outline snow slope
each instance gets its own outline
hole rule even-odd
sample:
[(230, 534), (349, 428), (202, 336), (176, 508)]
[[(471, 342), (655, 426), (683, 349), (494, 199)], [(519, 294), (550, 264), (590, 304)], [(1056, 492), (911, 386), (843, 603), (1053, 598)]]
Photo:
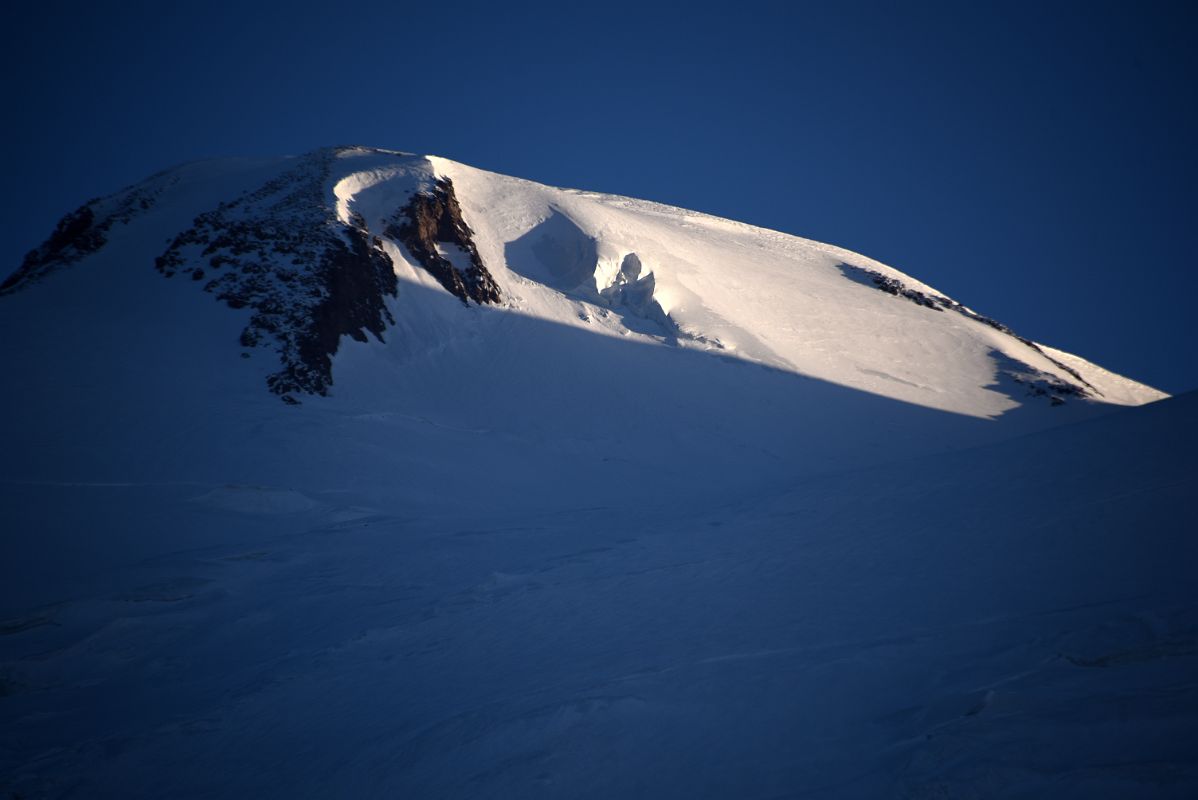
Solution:
[(1189, 798), (1198, 790), (1198, 604), (1192, 579), (1198, 560), (1191, 511), (1198, 470), (1198, 398), (1189, 395), (988, 447), (798, 481), (786, 491), (728, 497), (714, 487), (707, 504), (647, 509), (598, 489), (590, 505), (563, 510), (499, 510), (465, 500), (434, 510), (366, 508), (353, 493), (246, 486), (1, 486), (0, 491), (23, 562), (89, 555), (93, 571), (47, 604), (4, 619), (0, 638), (0, 788), (26, 798), (437, 797)]
[[(1022, 401), (994, 390), (1004, 356), (1065, 382), (1077, 380), (1043, 352), (978, 320), (906, 302), (846, 275), (842, 264), (900, 281), (910, 290), (939, 297), (935, 290), (882, 264), (842, 249), (689, 211), (626, 198), (540, 187), (433, 157), (435, 172), (450, 176), (462, 194), (468, 218), (478, 220), (480, 248), (487, 263), (503, 264), (520, 278), (500, 282), (512, 286), (514, 309), (567, 324), (602, 325), (589, 301), (622, 317), (618, 333), (640, 327), (685, 346), (731, 355), (914, 404), (966, 414), (996, 416)], [(1165, 396), (1155, 390), (1099, 370), (1073, 356), (1072, 365), (1103, 402), (1139, 405)], [(558, 296), (546, 287), (581, 301), (568, 312), (556, 310)]]
[(0, 502), (6, 557), (0, 567), (0, 792), (25, 797), (565, 797), (1192, 796), (1195, 790), (1194, 551), (1188, 504), (1195, 478), (1193, 396), (1128, 409), (1163, 394), (1014, 333), (891, 268), (827, 245), (643, 201), (547, 187), (438, 159), (363, 148), (334, 148), (295, 158), (202, 162), (171, 170), (73, 213), (0, 291), (0, 356), (8, 389), (0, 397)]
[[(483, 259), (506, 290), (508, 310), (567, 326), (729, 355), (914, 404), (971, 415), (996, 416), (1017, 406), (1023, 398), (1008, 396), (995, 387), (1006, 359), (1020, 363), (1023, 370), (1077, 383), (1079, 377), (1094, 388), (1094, 400), (1131, 405), (1160, 399), (1164, 394), (1099, 369), (1072, 355), (1068, 363), (976, 319), (903, 301), (845, 273), (842, 264), (902, 282), (907, 289), (940, 298), (935, 290), (878, 262), (835, 247), (689, 211), (627, 198), (552, 188), (468, 167), (442, 158), (410, 159), (388, 152), (354, 149), (339, 154), (342, 177), (335, 185), (339, 214), (362, 213), (371, 230), (380, 230), (411, 183), (442, 175), (453, 180)], [(419, 271), (407, 275), (407, 281), (429, 283)], [(403, 252), (389, 251), (397, 264), (406, 261)]]

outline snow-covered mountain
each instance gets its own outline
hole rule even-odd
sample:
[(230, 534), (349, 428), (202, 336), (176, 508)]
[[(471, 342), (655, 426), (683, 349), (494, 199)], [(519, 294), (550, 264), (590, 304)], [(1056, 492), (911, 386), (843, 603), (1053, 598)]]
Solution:
[[(544, 186), (439, 159), (357, 147), (327, 149), (288, 159), (203, 161), (164, 172), (70, 213), (0, 288), (0, 334), (11, 379), (21, 385), (14, 452), (5, 477), (46, 480), (148, 480), (166, 473), (184, 479), (295, 485), (336, 462), (338, 479), (371, 480), (398, 467), (363, 468), (363, 446), (391, 461), (410, 456), (413, 440), (426, 441), (425, 469), (450, 480), (464, 472), (488, 477), (482, 491), (501, 504), (539, 480), (548, 458), (566, 480), (561, 503), (578, 503), (597, 481), (648, 502), (696, 488), (686, 464), (707, 464), (722, 482), (749, 486), (997, 440), (1164, 397), (1162, 393), (1019, 335), (900, 272), (836, 247), (653, 203)], [(498, 464), (470, 439), (480, 435), (506, 437), (525, 457)], [(130, 437), (161, 445), (129, 448)]]
[[(147, 281), (152, 272), (194, 286), (243, 316), (240, 349), (270, 362), (269, 388), (288, 401), (329, 393), (341, 337), (381, 339), (399, 319), (403, 349), (420, 350), (445, 339), (406, 321), (402, 286), (419, 287), (572, 329), (732, 357), (926, 407), (994, 418), (1038, 396), (1059, 404), (1069, 398), (1130, 406), (1162, 398), (1162, 393), (1030, 340), (894, 269), (842, 249), (688, 211), (627, 198), (551, 188), (438, 159), (363, 148), (335, 148), (271, 162), (203, 162), (164, 172), (113, 196), (89, 202), (63, 219), (54, 233), (0, 288), (14, 295), (67, 268), (99, 272), (114, 287)], [(446, 313), (445, 324), (464, 324)]]
[(1190, 796), (1198, 781), (1194, 728), (1195, 546), (1185, 502), (1196, 481), (1193, 398), (1165, 394), (1021, 335), (901, 272), (840, 248), (646, 201), (543, 186), (434, 157), (347, 146), (289, 158), (193, 162), (78, 208), (0, 286), (0, 346), (9, 390), (0, 397), (0, 491), (8, 556), (0, 581), (0, 790), (23, 797), (406, 796), (434, 797), (965, 796)]

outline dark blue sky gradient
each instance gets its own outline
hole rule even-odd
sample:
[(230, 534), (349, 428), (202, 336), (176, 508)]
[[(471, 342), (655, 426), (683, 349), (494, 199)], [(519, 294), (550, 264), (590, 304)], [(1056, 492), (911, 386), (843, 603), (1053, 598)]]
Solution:
[(719, 4), (586, 4), (304, 3), (31, 3), (8, 13), (3, 32), (4, 106), (13, 113), (2, 132), (9, 201), (0, 233), (0, 271), (8, 273), (69, 209), (175, 163), (209, 156), (299, 153), (325, 144), (358, 143), (435, 154), (541, 182), (636, 196), (700, 210), (849, 247), (901, 269), (1023, 333), (1174, 393), (1198, 387), (1190, 275), (1198, 238), (1195, 16), (1184, 3)]

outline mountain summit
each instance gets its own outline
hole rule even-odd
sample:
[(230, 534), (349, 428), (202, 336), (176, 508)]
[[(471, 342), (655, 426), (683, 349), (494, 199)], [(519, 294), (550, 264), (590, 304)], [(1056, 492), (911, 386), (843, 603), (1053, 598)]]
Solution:
[[(269, 390), (291, 404), (334, 391), (343, 337), (362, 342), (404, 336), (407, 349), (442, 346), (446, 334), (397, 326), (408, 287), (455, 296), (464, 307), (482, 305), (601, 335), (739, 359), (913, 404), (977, 417), (996, 417), (1024, 404), (1141, 404), (1165, 395), (1026, 337), (892, 268), (840, 248), (668, 206), (620, 197), (553, 188), (472, 168), (446, 159), (357, 147), (340, 147), (277, 160), (201, 162), (169, 170), (111, 196), (90, 201), (64, 218), (50, 236), (0, 287), (0, 294), (36, 293), (35, 284), (73, 280), (71, 273), (92, 272), (114, 287), (168, 278), (237, 312), (242, 323), (236, 339), (226, 341), (230, 369), (238, 355), (252, 355), (274, 367), (265, 378)], [(472, 312), (447, 309), (439, 322), (453, 329)]]

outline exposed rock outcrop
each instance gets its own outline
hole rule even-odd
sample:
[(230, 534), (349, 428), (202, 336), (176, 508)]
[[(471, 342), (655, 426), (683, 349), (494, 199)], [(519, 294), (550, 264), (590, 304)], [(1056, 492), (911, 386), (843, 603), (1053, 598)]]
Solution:
[(873, 270), (841, 262), (837, 265), (845, 276), (859, 283), (871, 286), (892, 295), (906, 299), (918, 305), (940, 312), (950, 310), (993, 328), (1014, 338), (1045, 358), (1057, 367), (1077, 380), (1077, 385), (1033, 369), (1034, 375), (1025, 371), (1032, 368), (1020, 365), (1024, 370), (1003, 369), (1016, 383), (1029, 385), (1029, 394), (1051, 397), (1054, 406), (1063, 403), (1062, 396), (1085, 397), (1102, 394), (1074, 369), (1049, 355), (1033, 341), (1016, 333), (1009, 327), (993, 319), (980, 314), (943, 295), (926, 293), (910, 288), (901, 281)]
[(8, 293), (36, 279), (56, 264), (71, 262), (99, 249), (106, 241), (104, 233), (95, 226), (95, 214), (92, 208), (93, 200), (63, 217), (47, 240), (39, 247), (29, 252), (18, 269), (0, 284), (0, 293)]
[[(399, 289), (391, 260), (360, 215), (340, 219), (327, 190), (333, 162), (345, 148), (326, 148), (298, 158), (294, 166), (266, 183), (195, 217), (190, 227), (174, 236), (154, 264), (163, 277), (184, 277), (231, 307), (252, 312), (239, 337), (243, 358), (253, 348), (271, 348), (281, 364), (266, 380), (270, 390), (292, 404), (303, 394), (327, 395), (332, 384), (332, 361), (343, 335), (364, 342), (370, 334), (381, 340), (386, 326), (393, 323), (385, 301)], [(497, 302), (501, 293), (478, 255), (450, 181), (442, 178), (430, 193), (415, 195), (388, 232), (450, 291), (464, 301)], [(169, 171), (108, 197), (92, 200), (64, 217), (48, 238), (0, 286), (0, 295), (18, 291), (48, 274), (100, 250), (108, 243), (114, 225), (125, 223), (153, 207), (160, 193), (178, 180), (178, 173)]]
[(137, 216), (153, 207), (162, 191), (177, 180), (164, 172), (156, 174), (145, 181), (106, 198), (94, 198), (62, 218), (44, 243), (26, 255), (20, 267), (0, 283), (0, 295), (11, 293), (35, 282), (59, 268), (75, 262), (100, 249), (107, 243), (110, 231), (116, 223), (127, 224)]
[(1044, 398), (1048, 399), (1053, 407), (1062, 405), (1070, 398), (1083, 399), (1089, 397), (1090, 393), (1084, 388), (993, 350), (991, 357), (998, 364), (1000, 374), (1022, 388), (1026, 396)]
[[(472, 239), (472, 231), (465, 222), (450, 178), (439, 178), (431, 191), (417, 193), (384, 230), (387, 236), (403, 244), (420, 265), (446, 289), (467, 304), (471, 300), (478, 304), (500, 302), (500, 289), (485, 266)], [(456, 265), (450, 257), (455, 248), (462, 257)]]
[(254, 311), (239, 340), (244, 349), (274, 345), (282, 368), (268, 377), (269, 388), (286, 402), (297, 403), (296, 393), (327, 394), (332, 382), (332, 358), (343, 335), (366, 342), (368, 332), (381, 341), (386, 325), (393, 322), (384, 299), (397, 294), (397, 279), (380, 240), (370, 234), (363, 219), (354, 216), (349, 224), (341, 222), (325, 198), (325, 188), (335, 151), (327, 150), (305, 157), (297, 167), (240, 198), (196, 217), (193, 226), (177, 236), (155, 264), (167, 278), (182, 273), (197, 281), (207, 279), (202, 288), (234, 308), (248, 308)]

